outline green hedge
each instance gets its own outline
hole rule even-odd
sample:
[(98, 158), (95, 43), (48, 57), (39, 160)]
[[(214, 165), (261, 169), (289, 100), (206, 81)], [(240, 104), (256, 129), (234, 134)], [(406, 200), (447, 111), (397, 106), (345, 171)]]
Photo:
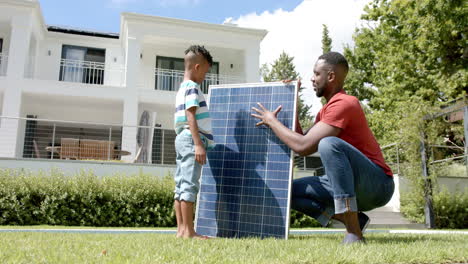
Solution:
[[(437, 192), (433, 195), (433, 202), (435, 222), (436, 228), (463, 229), (468, 228), (468, 190), (461, 192), (451, 193), (444, 189), (443, 191)], [(408, 193), (401, 196), (401, 210), (403, 214), (411, 220), (420, 223), (424, 223), (424, 197), (417, 193)]]
[(291, 210), (290, 221), (290, 227), (292, 228), (296, 228), (315, 227), (322, 227), (322, 225), (317, 221), (315, 219), (300, 212), (295, 210)]
[[(0, 225), (54, 225), (77, 226), (148, 227), (174, 227), (176, 223), (173, 208), (173, 178), (168, 176), (163, 178), (147, 175), (138, 175), (132, 176), (120, 175), (99, 177), (91, 173), (83, 173), (73, 176), (66, 176), (57, 170), (49, 173), (32, 174), (24, 171), (6, 170), (0, 170)], [(316, 220), (292, 209), (290, 219), (291, 227), (296, 228), (321, 226)]]
[(167, 227), (175, 225), (175, 218), (173, 210), (173, 181), (171, 177), (160, 178), (147, 175), (98, 177), (90, 173), (84, 173), (74, 176), (65, 176), (58, 172), (35, 175), (23, 172), (7, 170), (0, 172), (0, 225), (39, 225), (37, 224), (76, 226), (151, 227)]

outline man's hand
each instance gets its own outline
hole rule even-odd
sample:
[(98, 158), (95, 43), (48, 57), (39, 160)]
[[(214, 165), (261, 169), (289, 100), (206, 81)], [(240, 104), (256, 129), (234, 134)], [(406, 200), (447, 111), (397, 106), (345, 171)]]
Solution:
[(262, 120), (255, 125), (257, 126), (263, 125), (270, 126), (271, 122), (276, 119), (277, 113), (281, 111), (282, 105), (278, 106), (276, 110), (272, 112), (266, 109), (261, 103), (257, 103), (261, 110), (254, 107), (252, 107), (252, 110), (256, 111), (258, 114), (251, 114), (251, 116), (255, 117)]
[(206, 162), (206, 151), (203, 145), (195, 145), (195, 159), (199, 164), (204, 165)]

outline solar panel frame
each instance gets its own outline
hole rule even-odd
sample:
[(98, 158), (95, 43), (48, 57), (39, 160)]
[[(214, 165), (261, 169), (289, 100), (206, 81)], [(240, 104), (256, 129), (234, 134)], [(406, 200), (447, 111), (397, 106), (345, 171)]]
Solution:
[[(286, 84), (282, 82), (270, 82), (268, 83), (250, 83), (240, 84), (218, 85), (210, 85), (207, 101), (208, 106), (211, 107), (210, 101), (212, 97), (212, 92), (216, 89), (226, 89), (249, 88), (260, 89), (263, 87), (270, 87), (273, 89), (277, 87), (291, 88), (292, 92), (293, 100), (292, 108), (290, 109), (290, 117), (280, 118), (281, 112), (279, 113), (278, 118), (280, 120), (288, 119), (290, 122), (288, 128), (295, 130), (297, 110), (296, 112), (297, 104), (297, 82), (291, 82)], [(264, 127), (269, 135), (273, 139), (289, 150), (288, 168), (287, 185), (287, 198), (285, 207), (280, 207), (280, 210), (284, 208), (285, 212), (283, 213), (282, 220), (284, 220), (284, 235), (276, 237), (287, 239), (288, 238), (289, 230), (291, 192), (294, 164), (293, 151), (278, 139), (270, 129)], [(200, 197), (202, 194), (202, 188), (205, 186), (201, 186), (199, 193), (198, 192), (195, 220), (195, 227), (198, 233), (199, 213), (201, 204), (200, 203)], [(273, 98), (274, 92), (269, 101), (265, 102), (259, 101), (261, 103), (272, 112), (280, 104), (284, 105), (285, 104), (273, 102)], [(226, 131), (224, 135), (228, 139), (227, 133), (229, 118), (227, 118), (230, 112), (231, 103), (228, 103), (229, 108), (226, 112)], [(255, 107), (259, 108), (258, 105), (249, 99), (250, 106), (246, 109), (249, 116), (252, 112), (251, 107)], [(227, 235), (222, 237), (246, 237), (241, 235), (240, 227), (242, 222), (239, 219), (239, 228), (238, 232), (231, 236)], [(262, 215), (262, 231), (260, 237), (269, 237), (273, 235), (263, 235), (264, 217), (266, 215)], [(272, 153), (267, 152), (269, 147), (274, 145), (269, 145), (271, 142), (266, 146), (266, 157)], [(242, 196), (239, 199), (247, 199), (246, 197), (254, 199), (254, 196)], [(265, 205), (266, 199), (264, 196), (263, 213), (267, 210)], [(268, 161), (265, 161), (265, 176), (269, 170), (266, 167)], [(230, 195), (225, 193), (216, 193), (216, 197), (223, 195)], [(218, 216), (221, 213), (216, 208), (214, 213)], [(204, 176), (203, 172), (200, 180), (203, 184)], [(241, 210), (238, 214), (238, 218), (241, 219)], [(249, 205), (239, 204), (239, 207)], [(249, 93), (248, 96), (251, 97), (253, 93)], [(206, 164), (202, 171), (205, 172)], [(260, 179), (266, 181), (266, 177)], [(223, 166), (225, 160), (223, 155)], [(229, 102), (231, 94), (227, 100)], [(265, 182), (265, 188), (267, 187), (267, 183)], [(224, 175), (223, 182), (226, 178)], [(266, 188), (263, 195), (265, 196)], [(257, 168), (253, 171), (257, 172)], [(212, 129), (215, 133), (215, 128)], [(243, 185), (242, 187), (249, 188)], [(275, 99), (282, 99), (278, 97)], [(222, 169), (224, 172), (224, 165)], [(256, 159), (253, 155), (252, 158)], [(271, 105), (274, 103), (277, 105)], [(275, 209), (269, 209), (272, 211)], [(246, 214), (250, 216), (252, 215)], [(270, 228), (274, 228), (270, 226)]]

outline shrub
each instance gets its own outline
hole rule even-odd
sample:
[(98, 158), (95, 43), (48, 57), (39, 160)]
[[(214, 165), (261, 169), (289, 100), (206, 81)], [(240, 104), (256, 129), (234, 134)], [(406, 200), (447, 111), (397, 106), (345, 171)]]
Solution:
[(468, 228), (468, 191), (467, 189), (463, 192), (450, 193), (445, 189), (440, 192), (434, 197), (434, 206), (435, 224), (437, 228), (465, 229)]
[(0, 225), (35, 225), (40, 224), (78, 226), (92, 226), (139, 227), (143, 226), (150, 227), (166, 227), (175, 225), (175, 218), (173, 210), (173, 181), (171, 177), (160, 178), (155, 176), (141, 174), (133, 176), (126, 176), (120, 175), (100, 177), (90, 173), (83, 173), (73, 176), (66, 176), (57, 171), (53, 171), (50, 175), (42, 173), (38, 174), (33, 174), (22, 171), (5, 170), (0, 172)]
[[(433, 201), (435, 224), (436, 228), (442, 228), (463, 229), (468, 228), (468, 222), (465, 220), (468, 219), (468, 191), (451, 193), (445, 189), (441, 191), (433, 194)], [(424, 212), (424, 206), (425, 202), (423, 196), (417, 193), (410, 193), (412, 192), (402, 195), (401, 202), (401, 211), (406, 217), (415, 222), (424, 223), (425, 219)]]
[(321, 227), (321, 224), (313, 218), (295, 210), (291, 210), (290, 219), (290, 227), (292, 228), (296, 228), (315, 227)]
[[(49, 225), (82, 226), (143, 227), (173, 227), (176, 223), (173, 208), (173, 179), (169, 175), (163, 178), (143, 174), (131, 176), (119, 175), (99, 177), (91, 173), (82, 173), (72, 176), (67, 176), (55, 169), (50, 173), (33, 174), (25, 171), (7, 170), (0, 170), (0, 225)], [(290, 219), (291, 227), (295, 228), (304, 227), (317, 227), (321, 226), (316, 220), (300, 212), (292, 210)]]

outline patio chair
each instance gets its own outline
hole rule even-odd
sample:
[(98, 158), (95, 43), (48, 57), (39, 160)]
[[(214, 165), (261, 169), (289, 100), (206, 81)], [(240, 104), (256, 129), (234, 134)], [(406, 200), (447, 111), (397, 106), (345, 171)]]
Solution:
[(110, 160), (114, 159), (114, 150), (115, 142), (113, 141), (99, 141), (98, 144), (98, 152), (97, 159), (102, 160)]
[(81, 139), (80, 142), (80, 159), (99, 160), (106, 160), (113, 159), (114, 155), (114, 149), (115, 141), (90, 140), (92, 139)]
[(68, 159), (66, 160), (75, 159), (75, 160), (79, 159), (79, 148), (80, 150), (79, 143), (79, 139), (71, 138), (61, 138), (61, 143), (60, 152), (59, 150), (60, 159)]
[(80, 140), (79, 153), (79, 158), (82, 160), (89, 160), (98, 159), (95, 157), (99, 156), (97, 154), (99, 150), (99, 143), (98, 145), (99, 140), (83, 139)]

